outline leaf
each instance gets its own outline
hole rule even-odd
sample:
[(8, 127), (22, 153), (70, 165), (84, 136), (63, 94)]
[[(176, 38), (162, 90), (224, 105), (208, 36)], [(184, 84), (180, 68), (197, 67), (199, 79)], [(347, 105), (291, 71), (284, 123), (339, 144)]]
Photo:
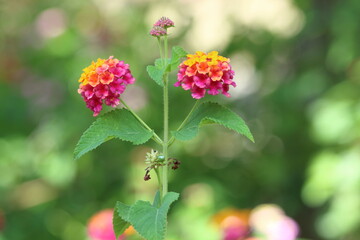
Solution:
[(187, 53), (182, 47), (178, 46), (174, 46), (172, 49), (172, 55), (170, 63), (167, 69), (168, 71), (172, 71), (176, 69), (180, 63), (181, 59), (182, 58), (186, 57)]
[(130, 206), (124, 204), (120, 202), (117, 202), (114, 210), (113, 217), (113, 228), (117, 239), (130, 225), (130, 224), (128, 221), (128, 217), (130, 209)]
[(164, 62), (165, 58), (164, 60), (160, 58), (159, 58), (155, 60), (155, 67), (156, 67), (160, 69), (166, 69), (168, 63), (169, 64), (171, 60), (169, 57), (166, 62), (165, 60)]
[(124, 204), (120, 202), (117, 202), (115, 207), (116, 211), (118, 214), (123, 220), (128, 222), (129, 220), (129, 214), (131, 206)]
[(162, 87), (164, 86), (163, 81), (163, 76), (165, 72), (164, 70), (152, 65), (148, 65), (150, 66), (147, 66), (147, 71), (149, 75), (156, 83)]
[(153, 79), (158, 85), (162, 87), (164, 86), (163, 79), (165, 73), (170, 72), (176, 69), (180, 63), (181, 58), (186, 57), (187, 53), (184, 49), (178, 46), (174, 46), (172, 49), (172, 57), (167, 59), (162, 59), (160, 58), (156, 59), (154, 65), (151, 65), (147, 66), (147, 71), (151, 79)]
[(162, 87), (164, 86), (163, 83), (163, 77), (165, 73), (169, 63), (170, 63), (170, 59), (163, 59), (159, 58), (155, 60), (155, 66), (151, 65), (147, 66), (147, 71), (149, 75), (156, 83)]
[(235, 113), (229, 109), (223, 106), (216, 103), (208, 102), (200, 105), (193, 113), (183, 128), (178, 131), (171, 131), (172, 135), (177, 139), (183, 141), (192, 139), (196, 136), (201, 125), (210, 124), (214, 123), (222, 125), (243, 135), (253, 142), (255, 141), (248, 127), (242, 118)]
[(105, 114), (100, 117), (84, 132), (79, 141), (75, 149), (74, 154), (74, 158), (77, 159), (86, 153), (94, 149), (103, 143), (113, 138), (117, 138), (122, 140), (131, 142), (136, 145), (144, 143), (148, 141), (152, 136), (153, 132), (146, 129), (140, 123), (128, 110), (124, 109), (118, 109)]
[(181, 47), (179, 46), (175, 46), (172, 48), (172, 52), (174, 55), (172, 56), (177, 56), (178, 58), (182, 58), (187, 56), (188, 53)]
[(144, 201), (138, 201), (130, 208), (129, 217), (130, 222), (137, 232), (143, 237), (148, 240), (164, 240), (165, 236), (167, 221), (167, 214), (170, 206), (174, 201), (178, 199), (179, 195), (178, 193), (170, 192), (166, 194), (160, 207), (153, 206), (150, 202)]

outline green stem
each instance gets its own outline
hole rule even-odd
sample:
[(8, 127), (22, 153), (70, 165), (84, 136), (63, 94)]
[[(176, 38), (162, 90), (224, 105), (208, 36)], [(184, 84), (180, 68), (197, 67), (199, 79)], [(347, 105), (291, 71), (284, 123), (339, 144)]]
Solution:
[(152, 132), (153, 132), (153, 134), (152, 139), (160, 145), (163, 145), (163, 142), (159, 136), (140, 118), (122, 99), (120, 99), (121, 102), (139, 122), (148, 130)]
[(164, 58), (167, 59), (168, 57), (168, 42), (167, 35), (165, 35), (164, 38)]
[[(196, 100), (196, 101), (192, 108), (186, 117), (176, 131), (180, 131), (187, 122), (190, 117), (199, 104), (200, 102), (200, 100)], [(168, 146), (170, 147), (175, 140), (174, 136), (172, 136), (170, 140), (169, 139), (169, 143)]]
[[(168, 190), (168, 142), (169, 132), (168, 127), (169, 115), (169, 111), (168, 90), (168, 73), (165, 73), (164, 76), (163, 98), (164, 102), (164, 129), (163, 148), (163, 152), (165, 164), (162, 168), (162, 187), (162, 198), (167, 194)], [(164, 56), (166, 60), (168, 56), (167, 36), (165, 36), (164, 39)]]
[(164, 59), (162, 51), (161, 40), (160, 36), (159, 38), (158, 36), (157, 40), (159, 48), (160, 54), (160, 58), (161, 56), (163, 66), (165, 66), (165, 65), (164, 61), (167, 61), (165, 60)]
[[(155, 170), (157, 177), (158, 182), (161, 187), (162, 185), (161, 186), (162, 181), (161, 178), (161, 174), (160, 169), (162, 168), (155, 168)], [(160, 197), (162, 197), (162, 192), (163, 192), (162, 188), (159, 188)]]

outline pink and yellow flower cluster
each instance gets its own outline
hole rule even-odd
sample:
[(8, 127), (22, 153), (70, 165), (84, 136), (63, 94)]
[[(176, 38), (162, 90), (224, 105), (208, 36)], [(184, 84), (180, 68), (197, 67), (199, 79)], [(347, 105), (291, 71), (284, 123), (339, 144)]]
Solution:
[(81, 95), (86, 103), (87, 107), (93, 111), (96, 117), (102, 109), (102, 104), (104, 103), (109, 106), (116, 107), (120, 102), (120, 96), (125, 90), (127, 85), (135, 83), (135, 78), (133, 77), (129, 68), (129, 65), (111, 56), (107, 59), (99, 59), (84, 69), (82, 74), (79, 80), (80, 84), (78, 91)]
[(234, 76), (234, 72), (231, 68), (230, 61), (229, 59), (218, 55), (218, 51), (213, 51), (207, 54), (198, 50), (196, 53), (187, 55), (187, 59), (179, 65), (179, 71), (177, 75), (178, 80), (175, 84), (176, 87), (181, 86), (185, 90), (190, 90), (193, 98), (198, 99), (203, 98), (206, 92), (211, 95), (216, 95), (221, 93), (230, 98), (229, 89), (230, 84), (235, 88), (236, 84), (233, 80)]

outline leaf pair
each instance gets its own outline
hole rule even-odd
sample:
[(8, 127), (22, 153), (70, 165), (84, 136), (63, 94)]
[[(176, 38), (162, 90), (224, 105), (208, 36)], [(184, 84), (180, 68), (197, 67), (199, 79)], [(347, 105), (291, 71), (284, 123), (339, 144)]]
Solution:
[[(147, 130), (127, 109), (118, 109), (105, 114), (98, 118), (84, 133), (81, 137), (74, 151), (74, 158), (77, 159), (86, 153), (94, 149), (103, 143), (111, 139), (116, 138), (122, 140), (131, 142), (137, 145), (147, 142), (153, 135), (153, 131)], [(249, 129), (243, 119), (229, 109), (216, 103), (208, 102), (202, 104), (194, 111), (185, 124), (183, 128), (177, 131), (171, 131), (172, 135), (177, 139), (183, 141), (190, 140), (196, 136), (201, 126), (212, 123), (218, 124), (222, 125), (243, 135), (254, 142), (254, 139)]]
[(170, 72), (176, 69), (177, 69), (178, 65), (180, 64), (181, 58), (186, 57), (187, 53), (184, 49), (178, 46), (174, 46), (172, 49), (172, 55), (171, 59), (156, 59), (155, 61), (155, 65), (151, 65), (147, 66), (147, 71), (149, 75), (159, 86), (163, 87), (164, 85), (163, 81), (163, 77), (165, 73)]
[(156, 195), (153, 205), (149, 202), (140, 200), (136, 202), (131, 206), (126, 205), (120, 202), (117, 202), (114, 212), (113, 221), (114, 231), (117, 237), (123, 233), (131, 224), (137, 232), (143, 237), (148, 240), (163, 240), (165, 236), (167, 221), (167, 215), (169, 208), (172, 203), (178, 199), (179, 195), (178, 193), (170, 192), (164, 196), (160, 204), (159, 198), (159, 194)]

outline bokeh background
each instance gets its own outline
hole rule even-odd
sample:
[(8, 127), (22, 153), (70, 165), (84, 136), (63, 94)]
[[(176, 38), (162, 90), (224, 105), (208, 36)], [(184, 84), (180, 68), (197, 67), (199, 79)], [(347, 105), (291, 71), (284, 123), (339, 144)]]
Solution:
[[(155, 180), (143, 182), (145, 153), (155, 145), (148, 143), (141, 147), (114, 139), (74, 162), (72, 156), (74, 147), (82, 133), (94, 119), (77, 92), (78, 80), (82, 70), (94, 60), (112, 55), (129, 63), (137, 82), (128, 88), (124, 98), (160, 135), (162, 123), (162, 90), (147, 76), (145, 67), (158, 57), (157, 43), (148, 33), (153, 23), (161, 16), (168, 16), (175, 22), (176, 28), (170, 30), (170, 45), (181, 45), (189, 52), (218, 50), (221, 55), (230, 57), (236, 76), (238, 87), (232, 90), (232, 99), (221, 96), (207, 99), (226, 104), (246, 120), (256, 139), (255, 144), (238, 135), (223, 128), (214, 126), (203, 128), (198, 137), (189, 142), (175, 143), (170, 154), (183, 162), (180, 169), (172, 173), (170, 180), (170, 190), (181, 193), (181, 200), (176, 203), (170, 213), (169, 239), (221, 240), (213, 220), (218, 212), (229, 207), (241, 210), (250, 209), (265, 203), (276, 204), (298, 223), (302, 239), (333, 239), (360, 240), (360, 30), (360, 0), (201, 0), (156, 1), (144, 0), (62, 0), (14, 0), (0, 2), (0, 240), (47, 239), (86, 240), (86, 225), (93, 214), (103, 209), (112, 208), (117, 200), (130, 204), (137, 199), (152, 200), (156, 186)], [(194, 102), (189, 93), (177, 88), (170, 88), (171, 126), (175, 129)]]

